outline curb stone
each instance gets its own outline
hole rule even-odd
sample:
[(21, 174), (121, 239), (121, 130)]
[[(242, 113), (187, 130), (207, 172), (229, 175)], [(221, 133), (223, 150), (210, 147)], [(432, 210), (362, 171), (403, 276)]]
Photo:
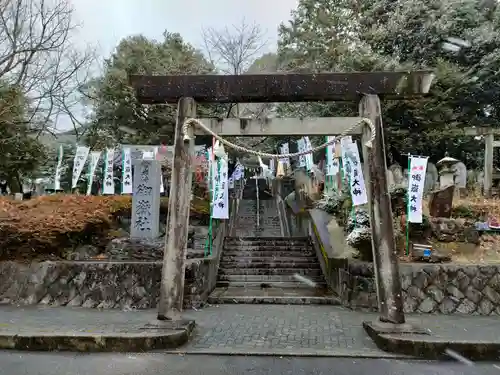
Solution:
[(195, 321), (188, 321), (182, 328), (169, 330), (163, 333), (161, 329), (149, 330), (143, 330), (130, 333), (94, 333), (86, 332), (50, 333), (39, 332), (35, 333), (25, 333), (17, 334), (0, 332), (0, 349), (36, 351), (62, 351), (85, 352), (138, 352), (162, 349), (172, 349), (177, 348), (187, 343), (192, 333), (195, 326)]
[(496, 342), (480, 341), (451, 340), (445, 338), (422, 334), (388, 334), (377, 332), (369, 322), (363, 322), (364, 329), (377, 346), (378, 348), (387, 352), (400, 354), (433, 360), (440, 360), (450, 358), (446, 353), (447, 349), (454, 351), (468, 359), (475, 361), (482, 360), (498, 360), (500, 357), (500, 340)]
[(343, 349), (341, 348), (333, 350), (303, 349), (262, 349), (236, 348), (232, 349), (216, 348), (181, 348), (177, 349), (164, 351), (169, 354), (194, 355), (240, 356), (252, 356), (265, 357), (269, 356), (274, 357), (306, 357), (329, 358), (373, 358), (377, 359), (381, 358), (392, 359), (415, 359), (411, 356), (403, 355), (395, 353), (381, 352), (377, 350), (361, 350)]

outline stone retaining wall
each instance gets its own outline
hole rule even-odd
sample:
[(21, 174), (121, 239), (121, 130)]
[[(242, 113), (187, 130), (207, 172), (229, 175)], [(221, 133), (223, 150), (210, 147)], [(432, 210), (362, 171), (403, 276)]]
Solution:
[[(42, 304), (61, 306), (78, 306), (92, 308), (136, 308), (140, 309), (155, 308), (158, 302), (162, 267), (162, 262), (56, 262), (47, 261), (28, 264), (12, 262), (0, 262), (0, 303), (21, 305)], [(214, 272), (213, 268), (215, 263), (212, 258), (187, 260), (184, 299), (184, 308), (197, 307), (206, 301), (211, 287), (210, 274)]]
[[(405, 312), (453, 314), (500, 315), (500, 265), (470, 265), (448, 264), (414, 264), (401, 264), (400, 273), (402, 283), (404, 307)], [(354, 308), (367, 308), (373, 310), (377, 310), (377, 298), (372, 263), (350, 262), (346, 269), (339, 269), (339, 294), (344, 305)]]

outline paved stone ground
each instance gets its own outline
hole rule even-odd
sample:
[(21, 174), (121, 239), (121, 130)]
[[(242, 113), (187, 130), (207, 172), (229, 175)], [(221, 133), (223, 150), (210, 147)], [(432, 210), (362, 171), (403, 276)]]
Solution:
[[(375, 313), (355, 311), (338, 306), (316, 305), (228, 305), (210, 306), (200, 311), (185, 313), (191, 318), (195, 319), (197, 324), (196, 334), (190, 343), (177, 350), (186, 353), (287, 355), (392, 358), (400, 355), (385, 352), (378, 349), (362, 328), (362, 321), (375, 321), (379, 316)], [(431, 338), (446, 341), (500, 342), (500, 320), (495, 317), (458, 315), (407, 314), (407, 320), (429, 331)]]
[(384, 357), (393, 356), (378, 349), (362, 328), (362, 320), (369, 320), (377, 315), (366, 313), (359, 313), (337, 306), (302, 305), (220, 305), (206, 308), (197, 312), (190, 312), (185, 315), (196, 320), (197, 326), (195, 335), (189, 344), (181, 348), (176, 352), (193, 353), (302, 355), (326, 355), (349, 356)]
[[(393, 358), (397, 355), (380, 351), (366, 334), (362, 327), (362, 322), (377, 320), (377, 314), (349, 310), (339, 306), (317, 305), (227, 305), (209, 306), (199, 311), (187, 311), (183, 317), (196, 319), (197, 328), (191, 342), (173, 353), (220, 354), (238, 354), (285, 355)], [(33, 307), (0, 306), (0, 334), (51, 332), (57, 333), (78, 332), (106, 333), (113, 332), (143, 332), (148, 323), (156, 323), (156, 310), (104, 310), (62, 307), (54, 308), (37, 306)], [(431, 337), (436, 337), (444, 341), (493, 342), (500, 342), (500, 321), (497, 317), (424, 314), (426, 315), (407, 315), (408, 320), (430, 330)]]
[(298, 358), (223, 356), (183, 356), (160, 353), (139, 353), (123, 354), (115, 353), (93, 354), (51, 353), (8, 352), (0, 352), (0, 375), (332, 375), (496, 375), (500, 374), (498, 364), (488, 363), (478, 363), (474, 366), (468, 366), (455, 362), (437, 362), (378, 359), (318, 358)]
[(0, 334), (17, 333), (40, 333), (55, 332), (59, 333), (74, 332), (109, 333), (120, 333), (143, 332), (146, 325), (157, 322), (155, 310), (106, 310), (60, 307), (26, 306), (28, 307), (5, 306), (0, 306)]

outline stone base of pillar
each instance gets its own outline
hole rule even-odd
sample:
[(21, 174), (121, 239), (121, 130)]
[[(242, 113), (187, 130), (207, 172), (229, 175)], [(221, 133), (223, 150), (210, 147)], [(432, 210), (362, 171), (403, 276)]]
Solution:
[(373, 339), (372, 335), (391, 334), (430, 334), (430, 331), (421, 327), (416, 323), (410, 321), (402, 324), (396, 324), (378, 321), (374, 321), (370, 322), (363, 322), (363, 326), (365, 330), (368, 334)]
[(148, 329), (155, 330), (175, 330), (188, 329), (190, 332), (195, 326), (195, 321), (186, 319), (181, 319), (177, 320), (154, 320), (149, 322), (144, 325), (141, 329), (148, 330)]

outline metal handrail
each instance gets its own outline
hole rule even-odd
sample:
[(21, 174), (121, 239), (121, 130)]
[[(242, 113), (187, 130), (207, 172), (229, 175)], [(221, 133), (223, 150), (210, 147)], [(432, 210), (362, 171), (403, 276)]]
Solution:
[(260, 228), (260, 212), (259, 191), (259, 187), (258, 183), (259, 180), (256, 175), (255, 177), (256, 189), (256, 216), (257, 228)]

